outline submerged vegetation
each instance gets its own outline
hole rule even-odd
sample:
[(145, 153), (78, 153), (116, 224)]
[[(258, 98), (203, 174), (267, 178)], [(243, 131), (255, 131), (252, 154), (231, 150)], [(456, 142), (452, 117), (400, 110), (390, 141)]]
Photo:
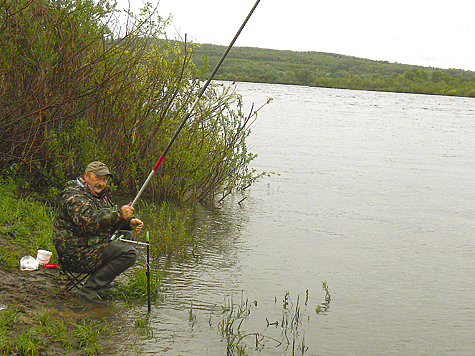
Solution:
[[(221, 315), (221, 319), (218, 325), (218, 330), (221, 334), (226, 342), (228, 356), (235, 355), (247, 355), (250, 348), (259, 351), (268, 350), (272, 348), (282, 348), (286, 355), (304, 355), (308, 349), (305, 343), (305, 333), (301, 331), (303, 319), (309, 320), (310, 316), (307, 312), (307, 308), (310, 303), (309, 290), (307, 290), (304, 302), (300, 300), (299, 294), (295, 301), (287, 291), (282, 299), (281, 317), (275, 321), (271, 322), (266, 318), (267, 327), (264, 331), (258, 332), (247, 330), (245, 323), (249, 318), (253, 309), (257, 307), (258, 303), (257, 301), (250, 302), (241, 295), (240, 302), (236, 303), (232, 297), (225, 298), (223, 304), (220, 309)], [(322, 281), (322, 287), (325, 292), (325, 302), (321, 303), (326, 307), (316, 314), (323, 314), (328, 311), (330, 305), (331, 297), (326, 281)], [(278, 336), (274, 335), (273, 330), (278, 331)], [(276, 296), (275, 300), (276, 306), (278, 301)], [(318, 304), (317, 308), (322, 306)]]

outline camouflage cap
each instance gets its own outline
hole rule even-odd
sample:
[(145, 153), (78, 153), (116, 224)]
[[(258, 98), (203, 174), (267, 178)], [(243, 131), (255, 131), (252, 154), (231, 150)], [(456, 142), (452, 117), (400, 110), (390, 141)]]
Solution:
[(103, 163), (99, 161), (94, 161), (90, 163), (89, 163), (85, 169), (85, 173), (92, 172), (99, 176), (108, 175), (112, 176), (107, 166)]

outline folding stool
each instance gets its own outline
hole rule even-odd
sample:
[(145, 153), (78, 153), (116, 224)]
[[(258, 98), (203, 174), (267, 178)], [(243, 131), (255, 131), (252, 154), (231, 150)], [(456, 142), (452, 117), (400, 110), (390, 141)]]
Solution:
[(65, 276), (67, 280), (67, 284), (64, 287), (64, 292), (68, 292), (75, 288), (79, 289), (84, 285), (85, 281), (89, 276), (91, 273), (78, 272), (69, 270), (62, 264), (62, 261), (58, 254), (58, 263), (61, 269), (61, 273)]

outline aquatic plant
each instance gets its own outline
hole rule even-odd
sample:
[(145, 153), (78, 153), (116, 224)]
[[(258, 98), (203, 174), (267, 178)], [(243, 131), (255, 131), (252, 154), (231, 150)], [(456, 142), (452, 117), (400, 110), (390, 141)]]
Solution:
[[(143, 262), (139, 264), (140, 265), (130, 269), (123, 274), (124, 276), (123, 282), (117, 280), (118, 286), (116, 290), (104, 290), (100, 292), (110, 297), (128, 302), (135, 302), (142, 303), (146, 301), (148, 297), (147, 281), (146, 268)], [(156, 300), (162, 287), (161, 278), (161, 271), (156, 267), (150, 269), (150, 296), (152, 301)]]
[[(300, 295), (297, 295), (297, 301), (294, 303), (289, 292), (288, 291), (284, 294), (282, 309), (282, 317), (280, 325), (283, 337), (282, 343), (285, 345), (285, 350), (287, 350), (291, 347), (292, 355), (296, 355), (297, 351), (303, 355), (307, 349), (305, 345), (305, 339), (304, 334), (301, 340), (299, 339), (300, 334), (299, 327), (301, 326), (302, 316), (300, 301)], [(306, 304), (308, 300), (308, 289), (306, 295)], [(267, 320), (268, 326), (271, 324)], [(274, 325), (278, 326), (277, 321)]]
[(137, 309), (135, 315), (132, 319), (133, 325), (132, 333), (133, 332), (135, 337), (132, 338), (133, 342), (129, 347), (133, 350), (133, 355), (142, 355), (143, 349), (138, 343), (139, 340), (150, 339), (154, 337), (153, 330), (151, 323), (150, 313), (144, 313)]
[[(266, 349), (282, 347), (285, 355), (304, 355), (308, 350), (305, 340), (305, 331), (301, 330), (303, 320), (309, 320), (311, 316), (307, 311), (312, 310), (309, 306), (310, 300), (309, 290), (307, 289), (305, 295), (305, 299), (303, 303), (299, 295), (292, 297), (290, 292), (286, 291), (281, 301), (281, 317), (272, 322), (267, 318), (265, 319), (267, 332), (245, 330), (245, 325), (250, 316), (253, 309), (259, 305), (257, 301), (251, 302), (241, 294), (240, 303), (235, 303), (232, 296), (225, 297), (223, 304), (218, 310), (220, 310), (220, 320), (218, 324), (218, 330), (226, 342), (227, 355), (247, 355), (251, 347), (257, 351), (262, 351)], [(318, 304), (317, 308), (321, 308), (321, 313), (328, 311), (331, 299), (328, 285), (325, 280), (321, 285), (325, 293), (325, 302)], [(280, 339), (269, 335), (272, 331), (271, 327), (280, 331)], [(214, 307), (210, 313), (209, 322), (210, 327), (212, 327), (212, 317), (216, 311)], [(275, 304), (278, 305), (279, 298), (274, 297)], [(253, 344), (249, 343), (252, 338)]]
[(248, 318), (251, 312), (251, 304), (249, 304), (248, 299), (244, 300), (242, 294), (240, 304), (235, 304), (232, 297), (228, 297), (224, 299), (224, 303), (221, 308), (222, 320), (218, 325), (218, 329), (226, 340), (227, 348), (227, 356), (236, 355), (247, 355), (245, 344), (242, 342), (244, 338), (253, 334), (242, 334), (241, 329), (242, 323)]
[(193, 301), (191, 301), (190, 304), (188, 320), (190, 321), (194, 321), (196, 319), (196, 315), (193, 312)]
[(145, 223), (154, 228), (149, 231), (150, 235), (150, 239), (151, 255), (155, 257), (164, 256), (174, 256), (180, 258), (185, 258), (196, 253), (200, 241), (205, 231), (196, 234), (194, 227), (193, 207), (187, 207), (178, 206), (165, 202), (159, 204), (143, 202), (139, 202), (139, 206), (138, 211), (147, 211), (147, 215), (152, 220)]
[(321, 306), (320, 304), (316, 306), (315, 312), (318, 314), (325, 312), (329, 309), (330, 305), (331, 297), (328, 286), (325, 280), (322, 283), (322, 287), (325, 292), (325, 302), (321, 303)]
[[(297, 295), (296, 301), (291, 297), (290, 292), (286, 292), (282, 300), (282, 318), (271, 323), (266, 317), (267, 327), (273, 326), (280, 329), (282, 337), (281, 342), (285, 346), (285, 350), (291, 353), (291, 355), (303, 354), (307, 352), (308, 348), (305, 343), (305, 334), (300, 331), (302, 320), (311, 317), (306, 313), (309, 301), (309, 291), (307, 288), (304, 303), (302, 306), (300, 299), (300, 295)], [(331, 298), (327, 282), (323, 280), (322, 287), (325, 293), (325, 302), (321, 303), (316, 306), (315, 311), (317, 314), (321, 314), (329, 310)], [(275, 304), (279, 300), (275, 296)]]

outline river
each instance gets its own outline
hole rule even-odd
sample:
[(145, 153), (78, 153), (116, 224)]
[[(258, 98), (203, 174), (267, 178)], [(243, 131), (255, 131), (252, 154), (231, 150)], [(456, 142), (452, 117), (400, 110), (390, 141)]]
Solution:
[[(223, 321), (222, 306), (248, 300), (249, 317), (243, 319), (240, 332), (251, 334), (241, 341), (250, 355), (473, 355), (475, 348), (475, 301), (473, 228), (475, 212), (475, 100), (465, 98), (343, 90), (267, 84), (237, 83), (237, 91), (242, 94), (247, 110), (253, 102), (258, 106), (272, 96), (273, 101), (261, 110), (248, 141), (249, 150), (258, 154), (251, 167), (271, 173), (244, 191), (227, 197), (214, 209), (201, 209), (197, 214), (206, 233), (201, 244), (201, 254), (193, 259), (163, 262), (165, 291), (152, 307), (150, 325), (154, 336), (138, 340), (130, 336), (126, 344), (140, 349), (142, 355), (226, 355), (226, 341), (220, 333), (219, 323)], [(325, 301), (324, 280), (332, 297), (327, 310), (317, 314), (316, 309)], [(293, 326), (282, 326), (280, 321), (297, 316), (300, 320)], [(132, 320), (138, 311), (132, 309), (127, 316)], [(283, 308), (285, 297), (290, 304)]]

